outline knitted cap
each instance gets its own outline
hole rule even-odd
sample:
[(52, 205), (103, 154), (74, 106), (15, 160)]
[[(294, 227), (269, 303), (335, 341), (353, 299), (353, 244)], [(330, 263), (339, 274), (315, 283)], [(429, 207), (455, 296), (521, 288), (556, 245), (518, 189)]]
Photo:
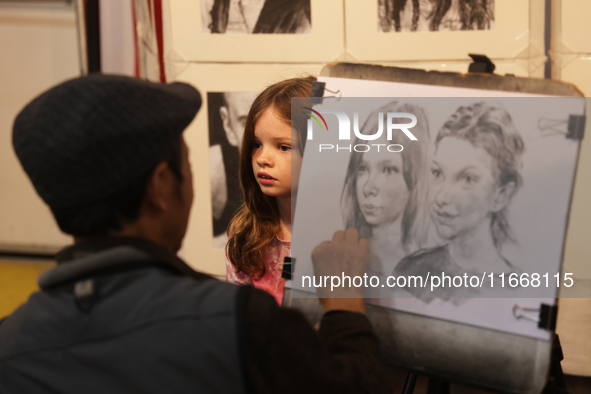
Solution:
[(42, 199), (52, 208), (75, 206), (92, 202), (112, 194), (138, 178), (161, 160), (163, 154), (181, 134), (194, 118), (201, 105), (200, 93), (192, 86), (183, 83), (161, 84), (129, 77), (95, 74), (70, 80), (52, 88), (39, 96), (26, 106), (16, 118), (13, 129), (13, 146), (22, 165)]

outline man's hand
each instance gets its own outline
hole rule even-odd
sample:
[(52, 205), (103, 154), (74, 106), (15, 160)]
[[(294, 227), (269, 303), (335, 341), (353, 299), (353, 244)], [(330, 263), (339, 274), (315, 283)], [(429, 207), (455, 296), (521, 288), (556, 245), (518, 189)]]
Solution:
[[(339, 278), (346, 276), (352, 277), (365, 275), (368, 259), (368, 244), (366, 239), (360, 239), (357, 230), (349, 227), (345, 232), (341, 231), (335, 232), (332, 241), (326, 241), (318, 245), (312, 253), (312, 258), (315, 276), (335, 276)], [(318, 287), (318, 296), (325, 313), (334, 310), (343, 310), (361, 313), (365, 313), (365, 306), (363, 296), (363, 287), (349, 286), (348, 281), (344, 281), (332, 291), (330, 287)]]

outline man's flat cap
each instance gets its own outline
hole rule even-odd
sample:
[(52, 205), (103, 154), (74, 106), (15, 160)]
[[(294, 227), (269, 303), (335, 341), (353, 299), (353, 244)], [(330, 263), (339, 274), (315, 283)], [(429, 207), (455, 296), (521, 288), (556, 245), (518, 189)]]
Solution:
[(68, 207), (86, 204), (110, 195), (118, 191), (147, 172), (161, 160), (164, 152), (171, 147), (195, 116), (201, 105), (200, 93), (193, 87), (184, 83), (160, 84), (129, 77), (96, 74), (72, 79), (50, 89), (36, 98), (24, 108), (16, 118), (13, 129), (13, 146), (22, 165), (40, 196), (51, 208)]

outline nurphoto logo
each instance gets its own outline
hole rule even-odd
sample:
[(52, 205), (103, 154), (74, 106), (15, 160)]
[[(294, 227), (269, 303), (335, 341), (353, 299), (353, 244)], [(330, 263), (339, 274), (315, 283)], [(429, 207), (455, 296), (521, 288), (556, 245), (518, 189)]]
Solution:
[[(384, 130), (384, 123), (386, 123), (386, 136), (388, 141), (392, 141), (393, 133), (401, 131), (411, 140), (416, 141), (417, 139), (409, 129), (413, 128), (417, 123), (417, 117), (411, 113), (399, 112), (378, 113), (378, 130), (373, 134), (364, 134), (359, 131), (359, 113), (353, 112), (353, 131), (354, 135), (358, 140), (367, 141), (374, 141), (382, 137)], [(314, 121), (319, 125), (320, 129), (328, 131), (328, 126), (326, 121), (322, 114), (334, 114), (337, 118), (339, 127), (338, 132), (339, 140), (351, 140), (351, 122), (349, 117), (344, 111), (331, 109), (325, 109), (318, 111), (308, 107), (302, 107), (311, 112), (302, 112), (310, 116), (307, 122), (307, 140), (313, 140)], [(360, 144), (350, 145), (319, 144), (319, 151), (345, 151), (368, 152), (373, 147), (379, 152), (381, 147), (385, 147), (386, 151), (394, 153), (403, 151), (403, 146), (399, 144)], [(400, 119), (410, 119), (409, 123), (394, 123), (400, 121)]]

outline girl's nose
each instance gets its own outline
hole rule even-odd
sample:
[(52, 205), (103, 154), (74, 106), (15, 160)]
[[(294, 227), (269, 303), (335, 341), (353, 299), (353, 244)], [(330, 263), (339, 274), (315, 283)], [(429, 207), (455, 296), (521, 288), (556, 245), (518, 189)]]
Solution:
[(258, 155), (256, 159), (257, 163), (260, 167), (270, 167), (273, 165), (273, 161), (270, 153), (268, 149), (265, 149), (264, 147), (259, 150), (259, 151)]

